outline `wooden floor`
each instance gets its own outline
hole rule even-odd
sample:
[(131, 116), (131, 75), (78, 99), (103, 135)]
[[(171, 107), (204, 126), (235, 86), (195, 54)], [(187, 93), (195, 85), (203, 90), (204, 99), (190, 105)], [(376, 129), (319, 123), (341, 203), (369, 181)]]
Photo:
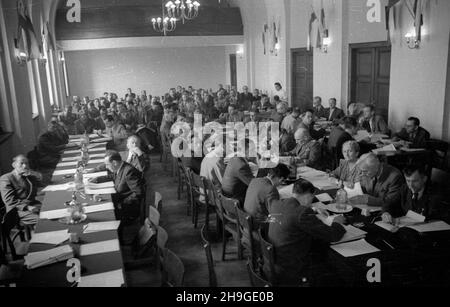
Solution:
[[(207, 262), (201, 241), (200, 230), (204, 220), (204, 212), (202, 212), (198, 229), (194, 229), (190, 216), (187, 216), (187, 198), (185, 192), (179, 201), (177, 198), (177, 182), (175, 178), (171, 177), (170, 171), (164, 171), (162, 165), (159, 161), (159, 155), (152, 156), (150, 178), (148, 179), (149, 185), (149, 194), (154, 195), (155, 190), (163, 195), (163, 207), (161, 221), (161, 225), (169, 234), (168, 248), (177, 254), (181, 259), (185, 266), (185, 287), (209, 287)], [(219, 286), (230, 287), (249, 287), (250, 285), (246, 268), (246, 261), (238, 261), (236, 252), (235, 243), (230, 239), (227, 258), (230, 259), (225, 262), (221, 262), (222, 246), (221, 242), (213, 243), (213, 256), (216, 263), (216, 271)], [(159, 276), (154, 267), (150, 266), (145, 269), (126, 271), (127, 283), (129, 287), (140, 286), (157, 287), (160, 285)], [(215, 230), (215, 218), (210, 227)]]

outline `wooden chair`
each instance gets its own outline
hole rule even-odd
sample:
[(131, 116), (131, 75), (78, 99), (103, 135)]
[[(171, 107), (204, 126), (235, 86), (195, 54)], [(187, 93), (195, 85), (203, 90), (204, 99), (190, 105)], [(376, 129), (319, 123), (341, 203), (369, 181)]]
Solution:
[[(191, 186), (192, 186), (190, 175), (188, 170), (189, 169), (185, 167), (181, 159), (177, 159), (179, 167), (182, 171), (182, 177), (185, 181), (184, 182), (186, 186), (187, 194), (187, 215), (188, 217), (191, 213), (192, 203), (191, 205), (192, 198), (192, 194), (191, 196), (192, 190)], [(180, 199), (181, 197), (181, 191), (180, 193)]]
[(24, 261), (8, 262), (6, 260), (6, 256), (3, 250), (0, 245), (0, 286), (9, 287), (16, 284), (20, 280), (24, 264)]
[(434, 168), (438, 168), (443, 170), (447, 170), (448, 168), (448, 159), (449, 143), (445, 142), (446, 141), (432, 139), (427, 142), (427, 149), (433, 152), (432, 163), (432, 167)]
[[(25, 241), (25, 236), (23, 227), (20, 224), (20, 219), (16, 207), (14, 209), (8, 212), (4, 215), (3, 220), (1, 226), (2, 239), (3, 247), (4, 252), (7, 253), (8, 247), (11, 254), (12, 259), (15, 260), (22, 259), (28, 252), (29, 243)], [(18, 237), (22, 240), (16, 245), (14, 243)], [(16, 230), (16, 234), (12, 235), (12, 230)]]
[(217, 287), (217, 278), (214, 266), (215, 266), (210, 242), (208, 233), (208, 229), (205, 224), (201, 231), (201, 236), (203, 244), (203, 248), (204, 248), (207, 261), (209, 276), (209, 286), (212, 287)]
[(157, 208), (158, 211), (161, 215), (162, 211), (163, 201), (162, 195), (158, 192), (155, 192), (155, 200), (154, 207)]
[(135, 239), (134, 239), (132, 247), (133, 251), (134, 259), (140, 259), (145, 258), (154, 247), (155, 238), (156, 232), (156, 227), (158, 226), (152, 224), (152, 222), (148, 219), (146, 219), (145, 223), (140, 229)]
[(236, 205), (236, 215), (238, 218), (239, 229), (239, 233), (241, 240), (241, 244), (249, 251), (251, 256), (251, 260), (253, 267), (257, 267), (258, 259), (257, 261), (256, 245), (259, 245), (255, 241), (254, 234), (255, 230), (253, 222), (253, 218), (247, 213), (241, 209)]
[(157, 228), (157, 250), (155, 254), (156, 266), (156, 267), (160, 267), (160, 263), (161, 257), (160, 258), (161, 251), (162, 251), (167, 248), (167, 244), (169, 237), (167, 231), (163, 228), (159, 226)]
[(238, 253), (238, 259), (243, 260), (242, 247), (240, 240), (239, 231), (239, 224), (236, 215), (235, 210), (236, 206), (239, 206), (239, 201), (235, 199), (228, 198), (220, 194), (220, 201), (222, 217), (222, 235), (223, 243), (222, 260), (225, 261), (226, 255), (227, 236), (225, 235), (228, 233), (232, 235), (236, 241)]
[(222, 228), (221, 225), (221, 221), (223, 220), (223, 216), (221, 208), (219, 193), (220, 189), (216, 186), (215, 186), (211, 180), (205, 178), (204, 180), (204, 184), (207, 192), (209, 203), (210, 206), (207, 207), (207, 212), (206, 214), (208, 218), (208, 223), (206, 224), (209, 229), (209, 222), (210, 210), (213, 210), (216, 214), (216, 230), (219, 236)]
[(250, 280), (252, 287), (262, 288), (265, 287), (272, 287), (271, 283), (266, 280), (256, 272), (258, 271), (254, 269), (254, 267), (250, 261), (248, 262), (247, 263), (247, 268)]
[(149, 219), (152, 224), (156, 226), (159, 226), (160, 224), (160, 214), (158, 210), (154, 207), (153, 206), (149, 206)]
[(198, 224), (199, 208), (204, 207), (206, 212), (205, 215), (205, 224), (209, 226), (209, 212), (211, 206), (205, 182), (205, 178), (201, 177), (188, 168), (188, 174), (190, 178), (191, 184), (190, 186), (191, 190), (191, 204), (192, 220), (195, 228), (198, 228)]
[(176, 161), (178, 170), (177, 175), (178, 173), (178, 189), (177, 187), (178, 200), (181, 200), (181, 195), (184, 191), (184, 187), (186, 187), (187, 190), (188, 188), (187, 175), (181, 159), (177, 157)]
[(275, 259), (276, 261), (275, 254), (275, 250), (273, 245), (267, 241), (265, 232), (262, 228), (259, 231), (259, 236), (261, 251), (264, 263), (264, 267), (268, 268), (269, 271), (264, 270), (264, 268), (261, 269), (261, 272), (264, 272), (264, 274), (270, 282), (272, 285), (276, 285), (276, 280)]
[(182, 287), (184, 282), (185, 269), (183, 263), (178, 256), (168, 249), (161, 250), (161, 254), (162, 286), (175, 287)]

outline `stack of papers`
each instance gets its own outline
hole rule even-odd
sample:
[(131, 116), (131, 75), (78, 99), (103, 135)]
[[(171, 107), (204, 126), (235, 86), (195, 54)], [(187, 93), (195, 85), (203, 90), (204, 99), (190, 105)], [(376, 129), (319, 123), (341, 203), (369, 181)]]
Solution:
[(108, 174), (105, 170), (104, 172), (100, 172), (94, 173), (83, 174), (83, 178), (85, 179), (89, 179), (101, 177), (107, 176)]
[(393, 144), (390, 145), (386, 146), (385, 146), (379, 149), (376, 149), (372, 151), (373, 153), (377, 155), (388, 154), (397, 152), (397, 150)]
[(91, 190), (97, 190), (101, 189), (114, 188), (114, 182), (110, 181), (111, 182), (99, 183), (89, 183), (84, 187)]
[(106, 231), (116, 230), (118, 229), (120, 225), (120, 221), (110, 221), (112, 222), (107, 222), (91, 223), (85, 226), (84, 231), (84, 233), (93, 233), (97, 232)]
[(60, 210), (55, 210), (42, 212), (41, 210), (40, 215), (40, 219), (55, 220), (67, 217), (69, 216), (69, 211), (66, 209), (58, 209)]
[(53, 176), (58, 176), (69, 175), (73, 175), (75, 174), (77, 170), (75, 169), (69, 169), (67, 170), (55, 170), (55, 173), (54, 171)]
[(60, 247), (41, 252), (31, 253), (25, 256), (25, 264), (30, 270), (45, 266), (63, 261), (70, 259), (74, 257), (74, 253), (72, 248), (68, 245)]
[(332, 245), (334, 245), (349, 242), (362, 239), (366, 237), (367, 234), (368, 233), (351, 225), (347, 226), (344, 226), (346, 230), (346, 232), (344, 236), (340, 241), (332, 243)]
[(49, 192), (66, 191), (71, 191), (75, 189), (75, 184), (74, 182), (70, 182), (70, 183), (55, 185), (51, 185), (42, 190), (42, 192)]
[[(94, 152), (102, 152), (106, 151), (106, 149), (101, 147), (96, 147), (98, 148), (89, 148), (89, 153)], [(79, 149), (77, 150), (68, 150), (64, 152), (64, 156), (65, 155), (80, 154), (80, 150)]]
[(119, 240), (115, 239), (117, 240), (112, 240), (82, 245), (80, 247), (80, 256), (86, 256), (100, 254), (115, 252), (119, 251), (120, 247)]
[(353, 198), (357, 196), (361, 196), (364, 195), (361, 184), (362, 183), (358, 182), (354, 184), (354, 188), (352, 189), (351, 189), (347, 187), (344, 188), (347, 193), (348, 199), (349, 199)]
[(370, 134), (366, 131), (368, 130), (360, 130), (354, 138), (357, 142), (360, 142), (366, 139), (369, 139), (370, 138)]
[(30, 244), (43, 244), (58, 245), (67, 241), (70, 237), (68, 230), (61, 230), (63, 231), (58, 231), (42, 233), (37, 233), (33, 234), (31, 241), (30, 239)]
[(324, 172), (313, 169), (309, 167), (299, 167), (297, 171), (298, 176), (305, 179), (312, 183), (315, 187), (321, 190), (328, 190), (337, 189), (338, 187), (338, 183), (336, 179), (332, 178), (330, 178), (328, 174)]
[(421, 233), (432, 232), (445, 231), (449, 231), (450, 229), (450, 225), (442, 221), (436, 221), (434, 222), (430, 222), (430, 223), (415, 225), (409, 226), (407, 227), (413, 229)]
[[(81, 153), (80, 156), (63, 157), (61, 161), (62, 162), (66, 162), (77, 161), (81, 160)], [(89, 155), (91, 159), (96, 158), (104, 158), (105, 155), (101, 153), (99, 154), (89, 154)]]
[(89, 151), (95, 151), (92, 149), (98, 148), (102, 148), (100, 149), (105, 150), (106, 148), (107, 143), (105, 142), (101, 143), (99, 143), (89, 144), (87, 147)]
[(380, 251), (380, 250), (368, 243), (365, 239), (361, 239), (361, 240), (351, 242), (343, 243), (331, 246), (331, 248), (340, 254), (345, 257), (351, 257), (378, 252)]
[(103, 188), (99, 189), (94, 188), (94, 189), (89, 187), (85, 187), (85, 194), (90, 195), (101, 195), (116, 194), (117, 192), (114, 187)]
[(112, 202), (108, 202), (110, 203), (106, 203), (98, 205), (88, 206), (84, 208), (85, 213), (87, 214), (114, 210), (114, 206)]
[(107, 288), (120, 287), (124, 284), (124, 279), (122, 270), (115, 271), (99, 274), (86, 276), (82, 276), (80, 281), (77, 287), (98, 288), (103, 287)]
[(396, 225), (391, 224), (383, 222), (384, 221), (376, 222), (375, 224), (380, 227), (391, 232), (396, 232), (399, 228), (412, 226), (418, 224), (423, 224), (425, 221), (425, 216), (416, 213), (410, 210), (407, 214), (406, 216), (399, 218), (396, 224)]

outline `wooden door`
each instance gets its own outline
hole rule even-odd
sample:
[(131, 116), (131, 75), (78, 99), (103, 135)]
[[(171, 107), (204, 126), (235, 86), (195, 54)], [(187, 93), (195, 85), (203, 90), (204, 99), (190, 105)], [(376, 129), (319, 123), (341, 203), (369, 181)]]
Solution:
[(377, 113), (381, 115), (388, 121), (389, 109), (390, 71), (391, 63), (391, 47), (383, 43), (375, 43), (377, 44), (352, 45), (351, 48), (351, 101), (366, 104), (372, 104), (376, 107)]
[(236, 54), (231, 54), (230, 57), (230, 74), (231, 78), (230, 83), (231, 85), (237, 87), (237, 61)]
[(300, 49), (293, 49), (292, 52), (292, 107), (299, 107), (303, 112), (307, 109), (312, 107), (313, 97), (313, 50), (308, 51), (305, 47)]

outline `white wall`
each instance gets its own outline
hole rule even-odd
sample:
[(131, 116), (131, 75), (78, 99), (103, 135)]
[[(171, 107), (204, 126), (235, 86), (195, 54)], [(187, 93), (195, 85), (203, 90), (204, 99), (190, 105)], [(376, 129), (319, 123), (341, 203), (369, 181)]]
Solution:
[(141, 49), (116, 49), (89, 51), (77, 51), (65, 52), (69, 78), (69, 86), (71, 95), (98, 97), (104, 92), (115, 92), (120, 96), (124, 95), (127, 88), (131, 87), (138, 95), (141, 90), (146, 90), (148, 94), (159, 96), (164, 95), (170, 88), (178, 85), (187, 86), (191, 85), (197, 88), (211, 88), (216, 89), (219, 83), (227, 84), (226, 77), (225, 53), (225, 47), (197, 47), (193, 48), (163, 48)]

